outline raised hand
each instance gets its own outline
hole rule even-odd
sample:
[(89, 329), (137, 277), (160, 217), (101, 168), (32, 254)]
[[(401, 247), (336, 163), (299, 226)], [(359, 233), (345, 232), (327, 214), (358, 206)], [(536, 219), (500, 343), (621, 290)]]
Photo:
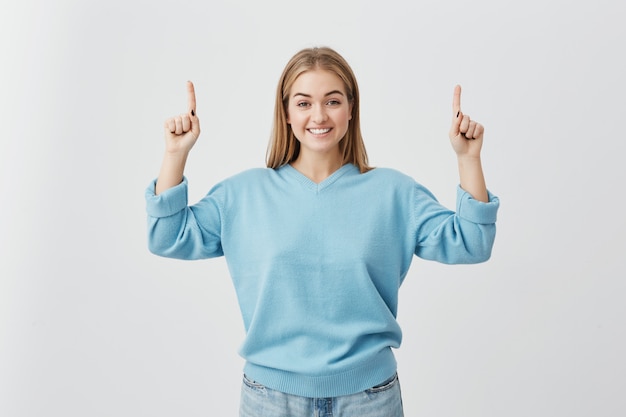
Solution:
[(199, 120), (196, 113), (196, 100), (194, 87), (192, 81), (187, 81), (188, 105), (188, 113), (167, 119), (164, 124), (166, 147), (165, 153), (161, 167), (160, 173), (155, 186), (155, 193), (158, 194), (179, 184), (182, 180), (188, 153), (194, 145), (200, 134), (200, 127)]
[(468, 156), (479, 157), (482, 145), (484, 131), (484, 127), (475, 121), (461, 111), (461, 86), (457, 85), (454, 90), (452, 110), (453, 114), (449, 137), (453, 148), (458, 156)]
[(188, 107), (188, 113), (182, 114), (178, 116), (169, 118), (165, 121), (164, 126), (166, 145), (166, 152), (181, 153), (188, 153), (194, 145), (200, 134), (200, 127), (199, 120), (196, 113), (196, 101), (194, 85), (190, 80), (187, 83)]

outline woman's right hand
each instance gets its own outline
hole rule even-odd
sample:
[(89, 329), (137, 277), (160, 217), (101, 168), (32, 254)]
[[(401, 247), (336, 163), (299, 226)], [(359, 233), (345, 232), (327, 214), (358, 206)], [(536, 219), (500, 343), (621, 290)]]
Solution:
[(188, 113), (182, 114), (178, 116), (167, 119), (164, 124), (166, 147), (166, 152), (179, 154), (177, 153), (187, 154), (194, 145), (200, 134), (200, 126), (196, 111), (196, 102), (194, 85), (190, 80), (187, 83), (188, 107)]
[(159, 194), (166, 190), (179, 184), (182, 180), (188, 153), (194, 145), (200, 134), (200, 129), (199, 120), (196, 113), (196, 103), (194, 86), (192, 82), (188, 81), (187, 85), (188, 97), (188, 104), (189, 112), (185, 114), (167, 119), (164, 124), (166, 147), (165, 153), (161, 167), (160, 173), (157, 179), (155, 189), (155, 194)]

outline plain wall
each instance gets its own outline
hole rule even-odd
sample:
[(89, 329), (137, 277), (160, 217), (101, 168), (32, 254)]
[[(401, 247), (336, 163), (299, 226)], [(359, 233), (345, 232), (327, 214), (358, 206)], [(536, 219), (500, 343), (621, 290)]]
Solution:
[(625, 177), (624, 18), (615, 1), (338, 1), (32, 1), (3, 2), (0, 17), (0, 322), (0, 415), (8, 417), (63, 416), (174, 416), (237, 415), (242, 363), (236, 351), (243, 338), (243, 325), (224, 259), (188, 262), (159, 258), (147, 252), (144, 189), (158, 172), (163, 150), (162, 122), (168, 117), (187, 111), (185, 80), (195, 81), (202, 134), (189, 159), (190, 203), (199, 200), (215, 182), (247, 168), (264, 165), (276, 83), (286, 61), (303, 46), (329, 45), (349, 60), (359, 80), (362, 98), (362, 128), (372, 164), (401, 170), (431, 189), (443, 203), (453, 208), (458, 177), (455, 157), (447, 138), (454, 84), (463, 85), (462, 110), (486, 126), (483, 161), (489, 189), (501, 198), (496, 244), (490, 262), (471, 266), (445, 266), (416, 259), (401, 291), (399, 319), (406, 336), (397, 354), (406, 416), (617, 416), (626, 410), (626, 327), (623, 185)]

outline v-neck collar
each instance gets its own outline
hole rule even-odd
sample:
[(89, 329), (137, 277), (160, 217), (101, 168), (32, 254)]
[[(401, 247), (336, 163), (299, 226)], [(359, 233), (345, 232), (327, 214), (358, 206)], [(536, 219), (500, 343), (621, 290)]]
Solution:
[(342, 166), (318, 184), (315, 182), (289, 164), (282, 167), (280, 169), (303, 185), (303, 186), (312, 191), (318, 193), (332, 185), (335, 182), (343, 175), (351, 171), (357, 170), (356, 166), (350, 163), (349, 163)]

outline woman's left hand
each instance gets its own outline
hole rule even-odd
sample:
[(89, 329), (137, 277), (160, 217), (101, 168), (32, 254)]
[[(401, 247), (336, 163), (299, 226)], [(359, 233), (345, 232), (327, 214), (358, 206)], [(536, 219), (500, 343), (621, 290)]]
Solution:
[(484, 127), (480, 124), (473, 120), (468, 115), (461, 113), (461, 85), (456, 85), (454, 90), (453, 103), (453, 116), (449, 136), (452, 146), (458, 157), (464, 156), (475, 157), (479, 157), (482, 145), (484, 131)]

